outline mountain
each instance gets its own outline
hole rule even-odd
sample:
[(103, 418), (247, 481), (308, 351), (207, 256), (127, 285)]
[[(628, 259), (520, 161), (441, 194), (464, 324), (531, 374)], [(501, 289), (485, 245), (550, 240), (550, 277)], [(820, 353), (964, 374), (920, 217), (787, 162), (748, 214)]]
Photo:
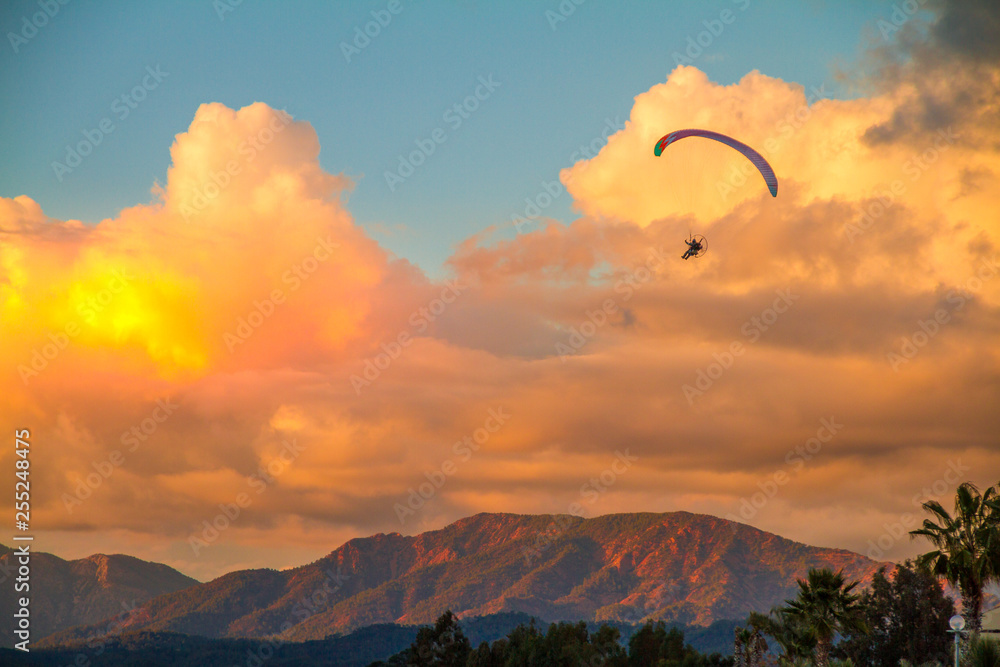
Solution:
[[(130, 556), (96, 554), (79, 560), (67, 561), (48, 553), (32, 551), (30, 555), (30, 606), (32, 638), (40, 638), (62, 629), (83, 624), (93, 624), (166, 593), (172, 593), (200, 583), (165, 565), (144, 561)], [(0, 615), (9, 620), (15, 611), (15, 598), (24, 594), (15, 591), (14, 583), (19, 565), (13, 549), (0, 544)], [(14, 646), (13, 623), (6, 623), (0, 646)]]
[[(281, 572), (267, 569), (239, 571), (148, 601), (122, 621), (122, 631), (143, 630), (215, 637), (259, 637), (278, 634), (291, 641), (314, 640), (376, 623), (430, 624), (447, 608), (464, 617), (519, 611), (548, 621), (573, 620), (639, 622), (646, 618), (706, 626), (716, 619), (742, 618), (751, 610), (766, 611), (796, 593), (796, 580), (813, 567), (843, 569), (848, 578), (868, 581), (881, 564), (849, 551), (811, 547), (741, 524), (709, 516), (676, 512), (609, 515), (590, 519), (566, 515), (479, 514), (421, 535), (380, 534), (351, 540), (319, 561)], [(84, 626), (47, 637), (43, 646), (78, 641), (99, 630), (99, 626)]]

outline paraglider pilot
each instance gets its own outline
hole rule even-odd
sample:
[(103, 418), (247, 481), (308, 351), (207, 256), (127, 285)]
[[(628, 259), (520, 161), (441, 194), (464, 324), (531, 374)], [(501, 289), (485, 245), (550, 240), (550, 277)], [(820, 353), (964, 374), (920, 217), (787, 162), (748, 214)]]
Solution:
[(692, 239), (688, 240), (685, 240), (685, 244), (689, 247), (681, 257), (686, 260), (691, 256), (695, 256), (702, 250), (702, 245), (700, 241), (696, 239)]

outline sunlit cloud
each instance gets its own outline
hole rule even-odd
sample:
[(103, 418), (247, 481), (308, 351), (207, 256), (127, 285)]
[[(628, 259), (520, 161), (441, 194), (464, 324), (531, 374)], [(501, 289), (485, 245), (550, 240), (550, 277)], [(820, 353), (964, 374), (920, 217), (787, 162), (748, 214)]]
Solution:
[[(459, 244), (439, 282), (384, 250), (352, 219), (347, 176), (324, 173), (312, 125), (260, 102), (239, 110), (205, 103), (171, 146), (167, 182), (153, 188), (153, 199), (94, 225), (52, 219), (28, 196), (0, 200), (0, 309), (7, 399), (0, 418), (7, 429), (31, 425), (34, 435), (35, 514), (55, 552), (80, 553), (80, 534), (105, 534), (111, 547), (169, 563), (205, 579), (234, 565), (293, 565), (329, 551), (351, 536), (382, 531), (419, 532), (480, 511), (562, 512), (583, 497), (587, 513), (686, 510), (731, 516), (800, 541), (862, 550), (959, 460), (966, 479), (989, 485), (1000, 469), (998, 356), (1000, 156), (983, 119), (994, 114), (996, 59), (976, 61), (985, 79), (954, 78), (954, 68), (886, 69), (863, 96), (844, 101), (753, 70), (732, 86), (719, 85), (697, 68), (681, 66), (635, 99), (630, 118), (595, 157), (567, 166), (560, 176), (580, 212), (579, 219), (496, 241), (486, 232)], [(727, 147), (687, 138), (656, 158), (652, 146), (666, 131), (701, 126), (734, 135), (765, 153), (779, 177), (778, 197)], [(914, 102), (951, 85), (980, 92), (947, 122), (920, 126)], [(684, 262), (682, 240), (695, 229), (710, 240), (706, 257)], [(625, 450), (636, 460), (612, 482), (593, 485)], [(241, 510), (210, 540), (204, 528), (234, 503)], [(902, 541), (885, 552), (888, 559), (908, 555), (915, 547)], [(832, 433), (818, 430), (830, 419), (843, 426)], [(767, 500), (740, 514), (757, 492)]]

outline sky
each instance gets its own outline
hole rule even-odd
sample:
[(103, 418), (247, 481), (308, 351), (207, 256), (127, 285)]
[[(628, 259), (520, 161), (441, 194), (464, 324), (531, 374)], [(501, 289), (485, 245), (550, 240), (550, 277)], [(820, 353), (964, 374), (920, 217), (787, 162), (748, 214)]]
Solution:
[[(1, 11), (0, 86), (8, 103), (0, 107), (0, 353), (6, 398), (0, 410), (5, 430), (31, 430), (31, 526), (38, 548), (68, 558), (117, 551), (168, 564), (203, 581), (240, 567), (293, 567), (324, 555), (349, 539), (381, 532), (420, 533), (479, 512), (608, 514), (683, 510), (731, 518), (798, 541), (899, 561), (924, 547), (904, 534), (922, 519), (922, 501), (950, 498), (961, 481), (989, 487), (1000, 479), (1000, 359), (998, 355), (1000, 151), (1000, 11), (992, 2), (878, 2), (502, 3), (452, 2), (134, 4), (7, 2)], [(763, 152), (779, 178), (777, 198), (738, 153), (706, 139), (685, 139), (656, 158), (651, 148), (664, 133), (689, 126), (729, 133)], [(705, 257), (683, 261), (684, 239), (695, 232), (709, 239)], [(10, 448), (0, 453), (0, 467), (16, 465)]]

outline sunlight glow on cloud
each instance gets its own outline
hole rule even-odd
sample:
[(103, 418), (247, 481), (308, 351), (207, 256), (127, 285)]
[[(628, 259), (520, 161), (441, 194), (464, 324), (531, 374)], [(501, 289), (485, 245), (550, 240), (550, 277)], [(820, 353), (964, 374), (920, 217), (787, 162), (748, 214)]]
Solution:
[[(5, 429), (31, 425), (41, 446), (33, 452), (34, 510), (51, 543), (80, 551), (72, 535), (104, 530), (116, 548), (161, 559), (202, 578), (227, 570), (235, 555), (253, 565), (296, 563), (299, 553), (323, 554), (349, 535), (426, 529), (479, 511), (565, 512), (625, 449), (638, 459), (587, 506), (588, 512), (689, 510), (730, 515), (776, 471), (795, 468), (779, 497), (744, 520), (795, 539), (862, 550), (886, 518), (911, 509), (910, 497), (945, 474), (951, 460), (975, 463), (969, 478), (990, 485), (999, 469), (1000, 334), (1000, 154), (994, 142), (968, 142), (983, 135), (982, 113), (955, 114), (951, 125), (919, 132), (906, 112), (929, 83), (897, 73), (855, 100), (836, 100), (754, 71), (732, 86), (719, 86), (694, 67), (682, 67), (635, 99), (630, 120), (594, 158), (568, 166), (561, 175), (583, 217), (506, 240), (467, 239), (449, 260), (454, 282), (432, 282), (414, 266), (387, 253), (353, 221), (347, 200), (351, 181), (322, 171), (314, 128), (260, 102), (236, 111), (217, 103), (202, 105), (173, 144), (167, 183), (153, 187), (154, 199), (95, 225), (50, 219), (28, 196), (0, 200), (0, 310), (7, 400), (0, 416)], [(652, 146), (667, 130), (699, 126), (731, 134), (762, 150), (779, 174), (777, 199), (728, 147), (686, 139), (656, 159)], [(251, 500), (218, 541), (193, 554), (190, 537), (242, 493)], [(809, 459), (795, 454), (830, 417), (845, 425)], [(696, 261), (681, 261), (682, 241), (692, 229), (709, 237), (710, 253)], [(393, 509), (428, 484), (434, 489), (408, 520)], [(940, 68), (920, 73), (945, 85), (972, 85)]]

